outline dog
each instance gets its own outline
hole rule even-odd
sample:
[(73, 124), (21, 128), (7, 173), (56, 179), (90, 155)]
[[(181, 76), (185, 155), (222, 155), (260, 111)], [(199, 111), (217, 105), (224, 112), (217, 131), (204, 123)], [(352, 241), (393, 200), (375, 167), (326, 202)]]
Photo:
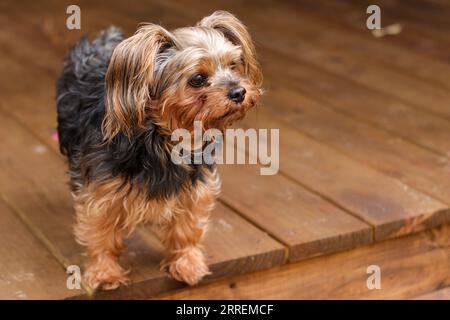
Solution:
[(119, 257), (124, 248), (124, 241), (139, 224), (150, 223), (159, 228), (167, 252), (161, 266), (173, 278), (191, 285), (197, 284), (209, 272), (201, 242), (207, 227), (209, 214), (220, 191), (220, 181), (215, 164), (174, 164), (170, 156), (173, 145), (170, 134), (177, 129), (193, 130), (194, 121), (201, 121), (204, 130), (211, 128), (222, 130), (244, 117), (247, 111), (257, 105), (261, 94), (262, 72), (256, 56), (254, 44), (245, 25), (233, 15), (225, 11), (217, 11), (202, 19), (195, 27), (186, 27), (169, 31), (161, 26), (149, 23), (140, 25), (133, 37), (125, 38), (119, 29), (112, 27), (91, 41), (83, 37), (67, 55), (62, 73), (57, 82), (57, 128), (61, 153), (67, 157), (76, 219), (74, 230), (76, 241), (87, 248), (88, 261), (84, 274), (84, 280), (91, 288), (114, 289), (128, 282), (127, 271), (120, 266)]

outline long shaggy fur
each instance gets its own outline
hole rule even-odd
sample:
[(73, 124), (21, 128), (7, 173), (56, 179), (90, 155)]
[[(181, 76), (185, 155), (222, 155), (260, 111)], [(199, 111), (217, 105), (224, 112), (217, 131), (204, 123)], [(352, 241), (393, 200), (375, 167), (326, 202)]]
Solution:
[[(197, 164), (176, 164), (171, 161), (172, 142), (169, 135), (177, 128), (192, 130), (194, 121), (201, 120), (205, 129), (216, 128), (221, 130), (242, 117), (258, 101), (262, 77), (249, 34), (243, 24), (228, 12), (217, 12), (203, 19), (196, 27), (181, 28), (170, 32), (159, 26), (151, 24), (142, 25), (132, 37), (126, 39), (117, 27), (104, 31), (93, 42), (84, 37), (69, 53), (57, 85), (58, 132), (61, 152), (68, 158), (71, 189), (74, 197), (77, 222), (75, 233), (78, 242), (87, 247), (90, 260), (84, 277), (92, 287), (114, 288), (127, 281), (126, 272), (118, 263), (124, 240), (140, 223), (150, 222), (159, 224), (164, 231), (164, 241), (167, 247), (167, 257), (162, 264), (174, 278), (192, 284), (197, 283), (208, 271), (200, 243), (206, 226), (206, 221), (221, 187), (215, 165)], [(245, 88), (245, 96), (238, 102), (229, 99), (229, 89), (237, 86)], [(190, 85), (191, 76), (201, 73), (208, 79), (201, 87)]]

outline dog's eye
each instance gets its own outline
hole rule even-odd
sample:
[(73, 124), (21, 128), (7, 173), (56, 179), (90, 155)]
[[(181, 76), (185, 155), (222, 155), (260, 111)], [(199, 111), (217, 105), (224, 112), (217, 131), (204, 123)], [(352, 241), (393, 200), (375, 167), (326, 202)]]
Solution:
[(230, 67), (231, 70), (233, 70), (237, 68), (238, 67), (243, 64), (243, 63), (242, 59), (238, 59), (240, 60), (234, 61), (232, 62), (229, 67)]
[(198, 88), (203, 86), (206, 85), (207, 81), (207, 76), (203, 74), (196, 74), (189, 80), (189, 84), (193, 87), (194, 87)]

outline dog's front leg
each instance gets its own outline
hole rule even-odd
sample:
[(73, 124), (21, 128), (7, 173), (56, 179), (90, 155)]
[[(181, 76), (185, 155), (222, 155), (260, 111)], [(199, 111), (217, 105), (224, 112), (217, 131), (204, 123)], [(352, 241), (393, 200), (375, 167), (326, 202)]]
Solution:
[(166, 257), (161, 266), (166, 269), (173, 278), (177, 280), (186, 282), (190, 285), (195, 285), (206, 275), (210, 273), (208, 269), (201, 242), (207, 226), (209, 214), (213, 206), (215, 198), (213, 194), (206, 189), (200, 193), (194, 191), (191, 195), (187, 193), (181, 196), (175, 209), (170, 219), (164, 226), (163, 236), (167, 251)]

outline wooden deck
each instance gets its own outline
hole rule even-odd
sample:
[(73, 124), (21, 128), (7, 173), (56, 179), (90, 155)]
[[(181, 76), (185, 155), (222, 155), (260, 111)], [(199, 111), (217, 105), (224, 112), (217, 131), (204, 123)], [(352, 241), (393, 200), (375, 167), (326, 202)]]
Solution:
[[(184, 285), (168, 278), (159, 268), (162, 252), (161, 242), (147, 229), (141, 229), (130, 239), (121, 264), (132, 269), (130, 285), (114, 291), (98, 293), (99, 298), (305, 298), (415, 297), (450, 285), (450, 244), (448, 226), (450, 219), (450, 25), (450, 1), (440, 0), (377, 1), (382, 10), (382, 25), (401, 22), (404, 28), (399, 35), (376, 38), (366, 28), (366, 8), (372, 2), (347, 0), (257, 1), (197, 1), (177, 0), (77, 1), (81, 8), (82, 31), (70, 31), (65, 28), (66, 10), (71, 1), (6, 1), (0, 4), (0, 298), (24, 299), (37, 298), (86, 298), (85, 290), (67, 290), (65, 267), (83, 263), (82, 248), (75, 243), (72, 233), (73, 211), (65, 173), (66, 166), (52, 135), (55, 129), (55, 80), (61, 69), (65, 51), (86, 32), (93, 34), (114, 23), (131, 35), (140, 21), (161, 23), (168, 28), (191, 25), (216, 9), (230, 10), (245, 22), (254, 37), (264, 70), (266, 93), (262, 106), (242, 122), (243, 127), (280, 128), (280, 173), (274, 176), (260, 176), (258, 166), (220, 166), (224, 188), (219, 204), (212, 216), (212, 227), (205, 242), (212, 272), (203, 285), (183, 289)], [(386, 275), (382, 291), (367, 292), (365, 269), (372, 264), (379, 264)], [(448, 297), (448, 289), (437, 294), (422, 297)]]

